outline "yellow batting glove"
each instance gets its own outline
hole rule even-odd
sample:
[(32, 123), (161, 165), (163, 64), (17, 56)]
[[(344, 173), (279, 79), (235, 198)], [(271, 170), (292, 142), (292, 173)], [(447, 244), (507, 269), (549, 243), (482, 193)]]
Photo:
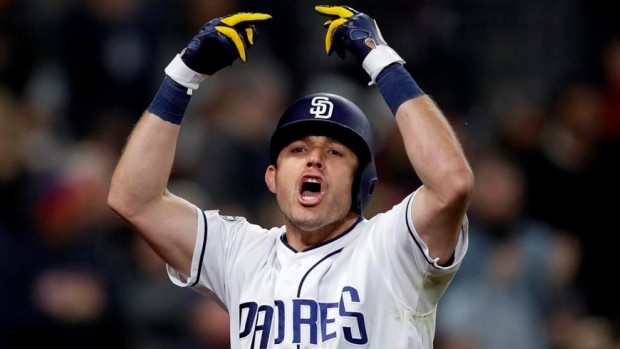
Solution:
[(375, 20), (366, 14), (357, 11), (347, 6), (316, 6), (315, 10), (322, 15), (330, 17), (324, 24), (327, 29), (325, 40), (325, 48), (328, 55), (335, 51), (341, 58), (345, 58), (345, 51), (354, 55), (371, 78), (371, 84), (375, 83), (378, 75), (383, 69), (393, 63), (405, 64), (405, 62), (393, 49), (388, 46), (379, 29)]
[(210, 20), (199, 31), (191, 40), (181, 53), (176, 56), (165, 69), (167, 75), (180, 84), (190, 89), (197, 89), (199, 84), (206, 76), (211, 75), (223, 68), (232, 64), (238, 57), (244, 64), (247, 60), (247, 49), (254, 45), (258, 33), (255, 24), (272, 18), (270, 14), (247, 12), (241, 12)]
[[(239, 57), (243, 62), (246, 62), (246, 46), (250, 46), (254, 45), (254, 34), (256, 30), (254, 23), (272, 18), (271, 15), (260, 13), (256, 13), (242, 12), (221, 18), (221, 23), (226, 26), (216, 25), (215, 29), (222, 34), (231, 39), (237, 49)], [(239, 29), (243, 29), (243, 32), (239, 33)]]
[(321, 14), (330, 18), (323, 24), (327, 30), (325, 38), (325, 49), (327, 54), (330, 55), (336, 50), (337, 54), (342, 58), (344, 58), (344, 48), (339, 45), (334, 46), (333, 43), (335, 30), (353, 16), (359, 12), (347, 6), (318, 5), (320, 6), (315, 6), (315, 10), (320, 14)]

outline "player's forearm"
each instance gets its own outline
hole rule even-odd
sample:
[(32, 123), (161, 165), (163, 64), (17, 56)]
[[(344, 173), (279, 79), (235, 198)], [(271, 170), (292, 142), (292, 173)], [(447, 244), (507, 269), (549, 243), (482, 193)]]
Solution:
[(382, 70), (377, 77), (377, 84), (383, 97), (395, 116), (400, 131), (403, 137), (404, 143), (408, 157), (416, 173), (425, 186), (425, 190), (430, 190), (440, 206), (458, 206), (459, 200), (465, 206), (471, 194), (473, 178), (471, 170), (456, 136), (450, 125), (432, 99), (422, 91), (410, 74), (401, 64), (393, 63)]
[(172, 166), (180, 127), (172, 123), (163, 120), (149, 112), (145, 112), (132, 132), (115, 170), (112, 178), (108, 201), (113, 209), (126, 218), (136, 215), (143, 209), (157, 200), (161, 200), (165, 192)]
[(398, 109), (396, 116), (396, 121), (402, 136), (408, 157), (416, 173), (427, 189), (432, 191), (443, 201), (447, 203), (456, 200), (462, 200), (467, 201), (471, 193), (473, 182), (473, 174), (462, 148), (453, 130), (439, 108), (429, 96), (425, 95), (404, 102)]

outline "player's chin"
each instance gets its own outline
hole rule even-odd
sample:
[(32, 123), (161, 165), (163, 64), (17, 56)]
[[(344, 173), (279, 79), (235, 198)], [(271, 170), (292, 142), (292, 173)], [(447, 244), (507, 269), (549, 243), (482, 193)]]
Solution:
[(303, 225), (307, 227), (314, 227), (317, 225), (321, 225), (326, 218), (327, 212), (323, 209), (323, 205), (305, 206), (301, 205), (294, 209), (292, 216), (293, 220), (297, 223)]
[(325, 226), (325, 219), (320, 216), (304, 214), (298, 214), (291, 220), (295, 225), (302, 230), (308, 232), (313, 232), (318, 230)]

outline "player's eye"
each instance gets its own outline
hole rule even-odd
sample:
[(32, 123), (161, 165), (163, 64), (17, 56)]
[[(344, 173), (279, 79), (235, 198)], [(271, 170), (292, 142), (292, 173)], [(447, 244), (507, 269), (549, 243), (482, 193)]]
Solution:
[(343, 153), (336, 149), (332, 149), (328, 150), (328, 152), (330, 155), (339, 156), (343, 156)]

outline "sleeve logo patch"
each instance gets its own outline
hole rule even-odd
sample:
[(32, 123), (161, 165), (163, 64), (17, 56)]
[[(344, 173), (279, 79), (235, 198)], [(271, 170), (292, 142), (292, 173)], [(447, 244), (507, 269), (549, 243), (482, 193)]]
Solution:
[(220, 215), (221, 218), (227, 221), (232, 222), (233, 222), (240, 219), (242, 217), (238, 216)]

